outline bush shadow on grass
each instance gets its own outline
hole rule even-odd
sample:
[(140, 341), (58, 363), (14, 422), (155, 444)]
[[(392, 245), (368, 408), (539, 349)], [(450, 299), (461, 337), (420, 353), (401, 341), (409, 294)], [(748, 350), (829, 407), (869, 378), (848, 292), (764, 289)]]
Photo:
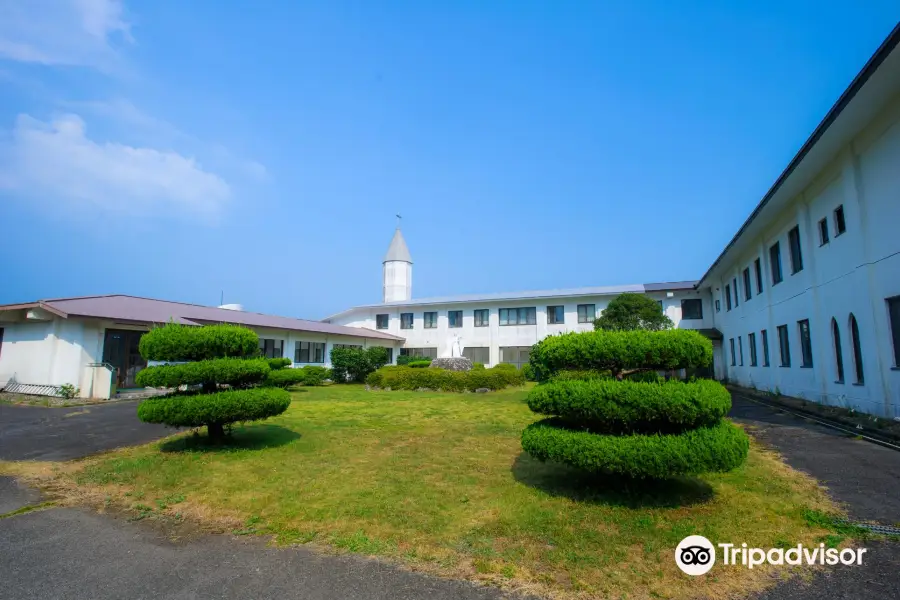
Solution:
[(272, 424), (261, 424), (244, 427), (237, 425), (222, 443), (213, 443), (205, 433), (205, 428), (196, 430), (191, 434), (165, 441), (159, 446), (161, 452), (199, 451), (206, 452), (224, 452), (236, 450), (259, 450), (286, 445), (302, 437), (299, 433), (281, 426)]
[(521, 483), (555, 496), (569, 498), (573, 501), (631, 508), (676, 508), (701, 504), (710, 501), (714, 494), (712, 487), (701, 479), (689, 477), (679, 477), (662, 480), (643, 480), (619, 476), (588, 473), (562, 464), (550, 462), (544, 463), (523, 452), (516, 457), (511, 470), (514, 478)]

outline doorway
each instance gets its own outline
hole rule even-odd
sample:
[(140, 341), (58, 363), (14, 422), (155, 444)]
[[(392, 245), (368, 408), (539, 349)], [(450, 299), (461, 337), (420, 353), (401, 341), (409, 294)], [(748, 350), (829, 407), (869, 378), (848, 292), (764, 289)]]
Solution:
[(135, 379), (137, 373), (147, 367), (147, 361), (142, 358), (139, 351), (139, 342), (144, 331), (106, 329), (103, 352), (103, 361), (112, 365), (115, 371), (117, 389), (132, 388), (136, 386)]

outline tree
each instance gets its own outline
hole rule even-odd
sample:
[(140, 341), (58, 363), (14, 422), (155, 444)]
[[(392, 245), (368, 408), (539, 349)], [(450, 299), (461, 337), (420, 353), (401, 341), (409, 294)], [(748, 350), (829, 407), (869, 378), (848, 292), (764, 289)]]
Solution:
[[(225, 429), (234, 423), (263, 419), (283, 413), (290, 404), (290, 394), (282, 389), (257, 386), (266, 380), (271, 371), (268, 361), (258, 356), (258, 335), (251, 330), (233, 325), (217, 325), (197, 327), (169, 323), (143, 335), (138, 349), (145, 360), (175, 363), (148, 367), (137, 374), (137, 385), (148, 387), (175, 388), (201, 386), (199, 391), (176, 392), (167, 396), (148, 399), (138, 406), (138, 416), (141, 421), (180, 427), (207, 427), (209, 439), (220, 443), (225, 436)], [(224, 385), (230, 386), (225, 390), (219, 389)]]
[(388, 362), (387, 348), (373, 346), (366, 349), (358, 348), (333, 348), (330, 355), (332, 366), (332, 379), (335, 383), (358, 382), (364, 382), (367, 376)]
[(626, 369), (707, 366), (712, 358), (712, 343), (696, 332), (675, 330), (658, 332), (638, 331), (597, 331), (549, 337), (533, 346), (530, 363), (545, 382), (530, 391), (527, 400), (530, 410), (548, 417), (527, 427), (522, 435), (522, 448), (538, 460), (559, 462), (591, 472), (652, 479), (732, 470), (745, 461), (750, 442), (743, 430), (724, 419), (731, 407), (731, 395), (719, 382), (707, 380), (651, 382), (620, 380), (609, 375), (583, 379), (554, 379), (553, 374), (566, 369), (593, 369), (585, 373), (614, 372)]
[(663, 313), (659, 303), (643, 294), (635, 293), (623, 293), (612, 300), (600, 316), (594, 320), (594, 330), (624, 331), (641, 330), (659, 331), (673, 328), (673, 322)]

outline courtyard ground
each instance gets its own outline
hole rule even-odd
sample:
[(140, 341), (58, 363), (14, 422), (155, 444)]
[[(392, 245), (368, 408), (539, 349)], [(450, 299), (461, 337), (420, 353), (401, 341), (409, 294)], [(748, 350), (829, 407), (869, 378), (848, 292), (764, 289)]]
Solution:
[[(765, 547), (801, 542), (812, 544), (830, 532), (809, 525), (804, 517), (836, 509), (811, 478), (785, 467), (777, 456), (754, 445), (748, 464), (735, 472), (655, 486), (623, 486), (623, 482), (585, 477), (561, 466), (540, 464), (521, 452), (519, 438), (522, 428), (536, 418), (523, 403), (525, 391), (517, 390), (481, 395), (368, 392), (355, 385), (297, 390), (292, 407), (283, 416), (236, 431), (236, 444), (226, 449), (209, 449), (182, 437), (67, 464), (6, 464), (5, 469), (42, 482), (64, 502), (86, 504), (173, 532), (169, 537), (181, 538), (185, 522), (236, 534), (271, 534), (280, 544), (307, 544), (321, 552), (346, 552), (383, 557), (421, 571), (491, 583), (508, 589), (560, 596), (614, 595), (676, 597), (745, 595), (771, 581), (771, 571), (718, 570), (699, 580), (682, 575), (675, 567), (671, 552), (682, 538), (693, 533)], [(57, 510), (17, 516), (14, 521), (41, 523)], [(80, 518), (104, 519), (79, 511)]]

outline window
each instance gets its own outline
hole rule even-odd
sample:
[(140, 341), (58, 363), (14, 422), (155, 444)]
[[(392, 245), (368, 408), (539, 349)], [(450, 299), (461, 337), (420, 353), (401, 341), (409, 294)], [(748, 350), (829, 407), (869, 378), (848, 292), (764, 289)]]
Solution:
[(578, 323), (592, 323), (596, 317), (595, 310), (595, 304), (583, 304), (577, 305)]
[(387, 364), (393, 364), (394, 360), (393, 355), (393, 348), (388, 347), (384, 347), (387, 352)]
[(761, 262), (758, 257), (754, 262), (755, 275), (756, 281), (757, 295), (761, 294), (763, 290), (763, 283), (761, 266)]
[(779, 341), (781, 367), (790, 367), (790, 352), (787, 325), (779, 325), (777, 329)]
[(781, 260), (780, 245), (777, 241), (769, 250), (770, 260), (770, 265), (772, 277), (772, 284), (777, 286), (783, 279)]
[(842, 352), (840, 333), (838, 324), (836, 319), (832, 318), (831, 323), (836, 373), (836, 383), (844, 384), (844, 370)]
[(526, 308), (512, 308), (499, 310), (500, 326), (515, 325), (532, 325), (536, 324), (536, 310), (533, 306)]
[(736, 278), (733, 278), (733, 283), (734, 301), (734, 305), (736, 308), (739, 304), (739, 298), (738, 283)]
[(834, 211), (835, 235), (836, 237), (846, 232), (846, 226), (843, 206), (839, 205)]
[(463, 356), (470, 359), (474, 363), (480, 363), (486, 365), (490, 363), (490, 347), (463, 347)]
[[(894, 357), (894, 367), (900, 367), (900, 295), (886, 300), (888, 307), (890, 325), (891, 329)], [(0, 343), (2, 343), (2, 329), (0, 329)]]
[(733, 338), (730, 339), (731, 366), (736, 366), (735, 339)]
[(752, 296), (751, 287), (751, 279), (749, 267), (743, 270), (744, 297), (746, 301), (750, 300)]
[(743, 352), (742, 337), (738, 336), (739, 363), (741, 367), (744, 363)]
[(796, 226), (789, 231), (788, 235), (791, 260), (792, 274), (795, 274), (803, 270), (802, 254), (801, 250), (799, 226)]
[(376, 329), (388, 329), (389, 319), (389, 314), (376, 314)]
[(682, 319), (689, 320), (699, 320), (703, 319), (702, 308), (702, 299), (683, 299), (681, 301)]
[(401, 325), (401, 329), (413, 329), (413, 313), (401, 313), (400, 315)]
[(721, 304), (719, 299), (715, 300), (715, 309), (717, 313), (721, 311)]
[(362, 345), (346, 344), (332, 344), (332, 349), (362, 349), (363, 347)]
[(525, 346), (521, 347), (500, 347), (500, 363), (512, 364), (519, 368), (528, 363), (530, 356), (531, 346)]
[(437, 348), (433, 347), (427, 348), (400, 348), (400, 356), (409, 356), (419, 358), (427, 357), (432, 359), (437, 358)]
[(809, 320), (806, 319), (798, 321), (801, 345), (802, 361), (801, 368), (810, 368), (813, 366), (813, 362)]
[(0, 352), (2, 352), (2, 346), (4, 329), (2, 328), (0, 328)]
[(475, 309), (474, 312), (474, 327), (487, 327), (489, 324), (489, 309)]
[(461, 328), (463, 325), (463, 311), (458, 310), (456, 311), (448, 311), (448, 320), (450, 328)]
[(281, 358), (283, 355), (283, 340), (269, 339), (265, 339), (259, 338), (259, 344), (260, 354), (266, 358)]
[(828, 222), (826, 218), (822, 218), (818, 223), (819, 234), (820, 240), (820, 247), (828, 243), (829, 239)]
[(726, 310), (729, 311), (732, 309), (731, 292), (731, 288), (728, 283), (725, 287)]
[[(423, 315), (423, 329), (430, 329), (437, 328), (437, 312), (425, 312)], [(411, 322), (409, 328), (413, 328)]]
[(763, 351), (763, 367), (770, 367), (769, 348), (767, 330), (761, 330), (761, 339)]
[(757, 354), (756, 339), (756, 333), (748, 333), (748, 343), (750, 355), (750, 366), (758, 366)]
[(297, 341), (295, 344), (295, 350), (294, 363), (325, 363), (325, 348), (326, 344), (323, 342), (309, 342)]
[(564, 306), (547, 306), (547, 324), (564, 324)]
[(857, 321), (851, 312), (849, 319), (850, 325), (850, 333), (853, 351), (855, 378), (856, 385), (864, 385), (864, 377), (863, 362), (861, 348), (860, 336)]

